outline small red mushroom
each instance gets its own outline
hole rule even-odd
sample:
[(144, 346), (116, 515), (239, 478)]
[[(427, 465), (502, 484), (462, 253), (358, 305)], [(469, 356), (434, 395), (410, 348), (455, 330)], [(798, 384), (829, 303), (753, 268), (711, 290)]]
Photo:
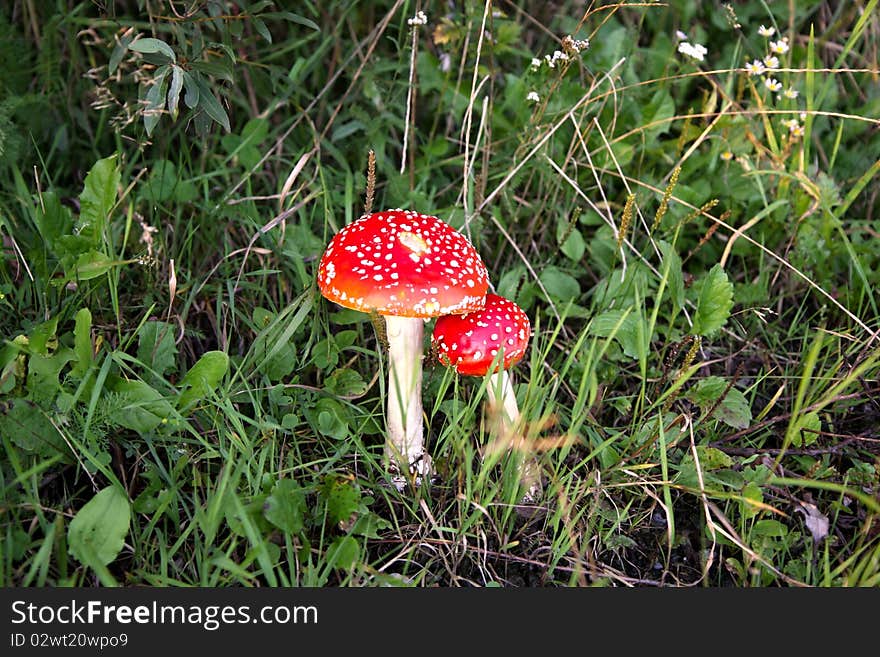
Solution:
[(319, 263), (317, 282), (323, 296), (343, 306), (365, 312), (375, 312), (385, 318), (389, 352), (389, 380), (387, 414), (388, 436), (385, 447), (386, 457), (393, 463), (400, 463), (418, 478), (431, 475), (431, 464), (424, 448), (421, 393), (423, 325), (428, 318), (469, 312), (483, 307), (488, 286), (488, 272), (478, 253), (466, 237), (436, 217), (398, 209), (366, 215), (346, 226), (332, 238)]
[[(480, 377), (491, 374), (486, 388), (490, 403), (494, 406), (501, 402), (501, 428), (505, 442), (514, 442), (520, 415), (516, 398), (508, 371), (524, 357), (532, 333), (528, 316), (517, 304), (503, 297), (491, 293), (486, 296), (485, 304), (482, 309), (461, 315), (440, 317), (436, 322), (432, 335), (432, 346), (441, 363), (456, 370), (460, 374)], [(540, 493), (540, 479), (536, 473), (536, 463), (524, 465), (522, 474), (528, 486), (528, 491), (523, 498), (524, 502), (533, 501)]]

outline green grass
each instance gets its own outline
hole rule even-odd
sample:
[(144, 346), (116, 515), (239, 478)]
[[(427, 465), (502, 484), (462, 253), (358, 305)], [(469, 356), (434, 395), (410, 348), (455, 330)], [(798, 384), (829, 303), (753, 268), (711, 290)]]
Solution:
[[(22, 2), (0, 17), (0, 338), (0, 578), (9, 586), (877, 586), (880, 581), (880, 353), (878, 184), (880, 137), (876, 2), (735, 3), (735, 16), (708, 3), (616, 4), (475, 3), (298, 3), (297, 14), (276, 12), (272, 3), (236, 4), (212, 19), (199, 4), (190, 16), (118, 2), (104, 13), (93, 3), (60, 0), (49, 4)], [(324, 300), (315, 286), (317, 262), (333, 234), (365, 211), (368, 152), (375, 152), (375, 209), (403, 207), (437, 215), (469, 236), (489, 269), (493, 290), (525, 308), (534, 328), (529, 352), (513, 371), (527, 450), (511, 450), (500, 438), (483, 379), (455, 376), (426, 350), (423, 392), (426, 437), (438, 474), (431, 484), (398, 491), (389, 483), (382, 457), (388, 376), (381, 324)], [(775, 92), (743, 69), (784, 36)], [(523, 505), (520, 465), (533, 458), (541, 465), (543, 497)], [(678, 52), (677, 29), (708, 49), (703, 62)], [(591, 43), (548, 65), (566, 35)], [(429, 15), (425, 27), (406, 24), (419, 8)]]

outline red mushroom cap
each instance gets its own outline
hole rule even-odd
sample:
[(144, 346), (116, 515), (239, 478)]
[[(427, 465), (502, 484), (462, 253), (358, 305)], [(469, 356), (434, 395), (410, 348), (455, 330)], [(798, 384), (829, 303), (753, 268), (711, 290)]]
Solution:
[(330, 300), (346, 307), (365, 312), (373, 310), (380, 314), (424, 318), (468, 312), (482, 307), (488, 287), (488, 272), (478, 253), (467, 238), (436, 217), (398, 209), (366, 215), (346, 226), (332, 238), (319, 264), (317, 282), (321, 293)]
[(485, 306), (480, 310), (457, 316), (447, 315), (437, 319), (432, 335), (432, 345), (442, 363), (455, 368), (458, 373), (465, 375), (483, 376), (488, 372), (499, 351), (503, 349), (503, 359), (500, 369), (508, 369), (522, 359), (526, 351), (531, 331), (528, 316), (517, 304), (503, 297), (491, 293), (486, 295)]

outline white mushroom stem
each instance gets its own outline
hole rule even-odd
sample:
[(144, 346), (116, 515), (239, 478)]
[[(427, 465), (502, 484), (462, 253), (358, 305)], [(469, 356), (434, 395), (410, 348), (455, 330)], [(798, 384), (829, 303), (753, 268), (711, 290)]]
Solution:
[(400, 464), (405, 471), (414, 470), (419, 474), (428, 474), (429, 466), (424, 450), (421, 390), (423, 334), (424, 319), (395, 316), (385, 316), (389, 355), (389, 376), (387, 414), (387, 425), (388, 433), (385, 449), (386, 456), (391, 462)]
[(507, 371), (502, 369), (500, 372), (492, 373), (487, 384), (487, 392), (490, 404), (496, 408), (500, 400), (502, 411), (502, 424), (505, 434), (509, 434), (519, 420), (520, 415), (516, 398), (513, 388), (512, 380)]
[[(501, 423), (500, 421), (502, 440), (513, 449), (521, 450), (525, 449), (524, 438), (518, 427), (520, 415), (511, 377), (505, 369), (498, 372), (492, 373), (487, 384), (487, 394), (491, 407), (497, 409), (500, 401)], [(541, 495), (541, 486), (540, 464), (534, 456), (530, 456), (520, 464), (520, 478), (526, 486), (526, 491), (519, 502), (526, 504), (534, 503)]]

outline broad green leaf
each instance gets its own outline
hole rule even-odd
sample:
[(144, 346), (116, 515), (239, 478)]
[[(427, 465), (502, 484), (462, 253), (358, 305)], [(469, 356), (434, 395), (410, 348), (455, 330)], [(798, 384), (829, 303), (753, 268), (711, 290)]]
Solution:
[(757, 536), (781, 538), (787, 536), (789, 530), (784, 524), (777, 520), (773, 519), (763, 519), (755, 522), (751, 530), (752, 534)]
[(160, 54), (165, 56), (173, 62), (176, 62), (176, 56), (174, 51), (168, 44), (161, 40), (153, 38), (142, 38), (129, 44), (129, 49), (144, 54)]
[(57, 331), (58, 317), (56, 316), (43, 322), (32, 328), (29, 336), (26, 342), (30, 352), (43, 355), (48, 355), (50, 350), (57, 346)]
[(143, 195), (152, 202), (164, 202), (172, 200), (185, 203), (193, 200), (198, 193), (193, 183), (189, 180), (182, 179), (174, 163), (164, 159), (156, 159), (151, 168), (150, 175), (144, 187)]
[(14, 399), (0, 402), (0, 435), (22, 450), (44, 457), (61, 455), (64, 461), (72, 462), (73, 458), (61, 434), (43, 410), (31, 401), (23, 399)]
[(281, 479), (276, 482), (264, 504), (264, 514), (267, 520), (280, 529), (291, 534), (296, 534), (303, 530), (304, 524), (303, 520), (307, 509), (306, 498), (306, 490), (299, 485), (294, 479)]
[(76, 513), (68, 528), (68, 542), (69, 552), (83, 564), (92, 567), (106, 566), (116, 558), (122, 549), (129, 530), (130, 518), (130, 504), (127, 496), (117, 486), (108, 486), (100, 491)]
[(172, 324), (160, 321), (148, 321), (143, 324), (138, 333), (138, 343), (137, 358), (145, 365), (154, 371), (158, 376), (163, 376), (168, 372), (173, 372), (176, 368), (178, 350), (175, 341), (175, 333), (176, 327)]
[(117, 263), (105, 254), (93, 249), (79, 256), (73, 270), (70, 275), (77, 280), (82, 281), (97, 278), (107, 273)]
[(557, 223), (556, 238), (561, 252), (574, 262), (580, 262), (584, 254), (586, 248), (586, 244), (583, 236), (576, 226), (572, 226), (568, 218), (561, 217)]
[(339, 396), (358, 396), (364, 394), (368, 388), (360, 373), (349, 368), (337, 368), (325, 379), (325, 389), (332, 394)]
[(52, 403), (62, 390), (60, 379), (62, 371), (69, 362), (76, 359), (74, 351), (63, 347), (50, 356), (35, 354), (31, 355), (28, 362), (27, 388), (30, 394), (30, 398), (39, 403)]
[(360, 559), (360, 547), (356, 539), (351, 536), (339, 536), (333, 540), (327, 550), (326, 554), (327, 564), (331, 567), (343, 570), (349, 570), (355, 566)]
[(321, 369), (330, 369), (335, 367), (338, 362), (340, 350), (332, 336), (326, 338), (316, 343), (312, 349), (312, 356), (314, 365)]
[(663, 262), (660, 269), (661, 273), (666, 272), (668, 267), (668, 278), (667, 283), (672, 301), (678, 309), (682, 309), (684, 305), (684, 287), (682, 267), (682, 260), (671, 244), (661, 240), (658, 245), (663, 255)]
[(191, 109), (195, 108), (198, 104), (200, 95), (198, 84), (195, 77), (190, 73), (184, 70), (183, 77), (183, 81), (185, 90), (184, 103)]
[(175, 417), (175, 411), (171, 403), (156, 390), (148, 384), (139, 380), (126, 380), (122, 379), (113, 386), (113, 390), (121, 396), (123, 401), (121, 407), (112, 413), (110, 418), (114, 423), (143, 435), (154, 430), (170, 418)]
[(74, 222), (69, 208), (62, 205), (58, 195), (51, 191), (46, 191), (41, 195), (40, 202), (36, 204), (34, 215), (34, 221), (46, 246), (59, 257), (64, 255), (63, 250), (59, 254), (58, 245), (58, 240), (72, 231)]
[(181, 395), (178, 402), (178, 407), (182, 409), (187, 407), (191, 404), (208, 396), (219, 384), (228, 370), (229, 360), (228, 355), (221, 351), (209, 351), (202, 355), (199, 359), (185, 375), (180, 384), (187, 388)]
[(590, 333), (599, 337), (612, 337), (617, 340), (626, 355), (631, 358), (640, 358), (645, 351), (646, 347), (642, 342), (638, 325), (640, 319), (634, 311), (610, 310), (602, 313), (594, 318), (590, 328)]
[(695, 335), (710, 336), (722, 327), (726, 322), (733, 305), (733, 286), (720, 264), (715, 264), (702, 282), (696, 313), (694, 314), (692, 331)]
[(701, 380), (688, 391), (686, 397), (699, 406), (705, 412), (714, 407), (713, 416), (734, 428), (741, 429), (748, 427), (752, 419), (751, 409), (743, 393), (735, 387), (730, 388), (722, 401), (716, 407), (716, 403), (728, 386), (728, 382), (724, 378), (712, 376)]
[(761, 513), (760, 507), (756, 504), (751, 504), (747, 502), (750, 501), (761, 503), (763, 502), (763, 495), (762, 488), (757, 484), (753, 482), (749, 482), (742, 488), (742, 495), (745, 501), (741, 505), (743, 517), (747, 519), (751, 518)]
[(329, 475), (323, 481), (319, 491), (321, 499), (325, 502), (328, 521), (335, 525), (342, 523), (350, 523), (352, 519), (357, 513), (361, 504), (361, 494), (353, 481), (343, 476)]
[(207, 114), (212, 119), (223, 127), (228, 133), (230, 130), (230, 125), (228, 115), (207, 84), (201, 77), (197, 77), (196, 81), (199, 91), (199, 105)]
[(350, 534), (363, 536), (369, 538), (380, 538), (379, 530), (389, 529), (392, 526), (390, 522), (373, 512), (368, 512), (360, 514), (354, 524), (349, 531)]
[(732, 458), (722, 451), (716, 448), (704, 445), (697, 445), (696, 449), (700, 462), (701, 468), (708, 471), (731, 467), (733, 463)]
[(566, 302), (570, 300), (577, 300), (580, 295), (580, 285), (576, 279), (570, 275), (551, 265), (543, 269), (539, 275), (539, 279), (551, 297)]
[(822, 426), (820, 417), (815, 411), (811, 411), (802, 415), (795, 423), (794, 428), (792, 442), (796, 447), (804, 447), (814, 444), (818, 439)]
[(110, 214), (116, 202), (118, 189), (121, 177), (117, 161), (116, 154), (97, 161), (92, 167), (86, 177), (83, 190), (79, 197), (80, 203), (80, 211), (76, 226), (78, 236), (88, 238), (93, 247), (100, 246), (105, 233)]
[(88, 308), (81, 308), (77, 313), (75, 317), (74, 338), (74, 350), (76, 357), (76, 363), (72, 370), (73, 374), (78, 377), (82, 377), (89, 369), (93, 361), (93, 348), (91, 338), (92, 315)]

